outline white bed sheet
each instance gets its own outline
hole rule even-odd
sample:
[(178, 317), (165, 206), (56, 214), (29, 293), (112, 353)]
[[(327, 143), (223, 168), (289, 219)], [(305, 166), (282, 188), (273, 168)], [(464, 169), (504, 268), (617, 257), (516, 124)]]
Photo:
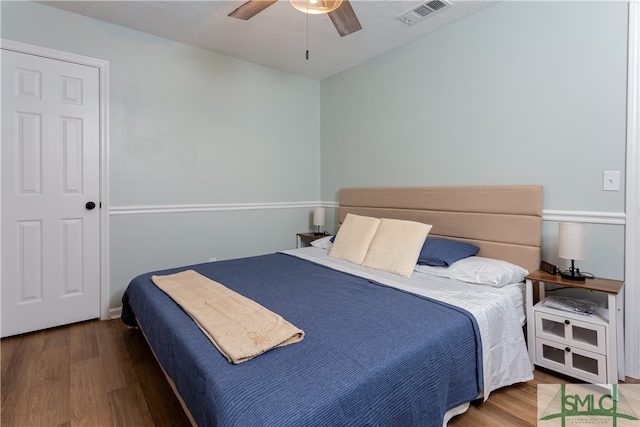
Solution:
[(462, 308), (474, 315), (478, 324), (482, 340), (483, 360), (484, 400), (488, 398), (490, 393), (498, 388), (533, 379), (533, 373), (524, 338), (522, 328), (524, 321), (524, 284), (514, 284), (501, 288), (472, 284), (416, 272), (409, 278), (365, 267), (328, 256), (328, 250), (312, 247), (306, 247), (282, 252), (341, 271), (376, 281), (383, 284), (445, 302)]

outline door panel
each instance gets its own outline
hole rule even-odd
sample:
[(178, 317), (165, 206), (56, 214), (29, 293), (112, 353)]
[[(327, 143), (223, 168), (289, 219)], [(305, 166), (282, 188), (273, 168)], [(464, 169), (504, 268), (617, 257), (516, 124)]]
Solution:
[(18, 300), (18, 304), (37, 302), (42, 301), (43, 297), (42, 276), (42, 221), (17, 221), (16, 226), (18, 227), (17, 264), (19, 268), (15, 285), (19, 288)]
[(2, 337), (99, 317), (100, 313), (100, 239), (99, 209), (87, 210), (84, 205), (91, 200), (99, 206), (99, 76), (97, 68), (10, 51), (2, 49), (1, 53), (2, 71), (2, 149), (1, 153), (2, 189), (1, 211), (2, 233)]

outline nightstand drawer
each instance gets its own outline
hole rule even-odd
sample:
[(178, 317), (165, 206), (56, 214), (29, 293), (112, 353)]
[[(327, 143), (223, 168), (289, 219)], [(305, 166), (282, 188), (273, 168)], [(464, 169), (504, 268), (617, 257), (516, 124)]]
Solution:
[(588, 381), (596, 383), (607, 383), (607, 359), (605, 355), (587, 351), (577, 347), (565, 346), (556, 342), (538, 338), (536, 341), (536, 364), (545, 367)]
[(606, 326), (596, 323), (596, 320), (589, 322), (590, 318), (586, 317), (582, 321), (575, 318), (579, 315), (571, 315), (570, 313), (565, 316), (555, 309), (554, 314), (550, 313), (543, 307), (540, 309), (534, 308), (534, 312), (536, 332), (536, 337), (554, 341), (563, 346), (577, 347), (589, 351), (605, 355), (607, 351), (606, 336)]

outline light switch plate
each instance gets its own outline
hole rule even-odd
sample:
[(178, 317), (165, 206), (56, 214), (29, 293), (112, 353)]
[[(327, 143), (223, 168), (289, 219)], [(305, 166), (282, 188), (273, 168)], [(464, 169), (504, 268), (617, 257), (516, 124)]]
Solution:
[(603, 191), (620, 191), (620, 171), (603, 171)]

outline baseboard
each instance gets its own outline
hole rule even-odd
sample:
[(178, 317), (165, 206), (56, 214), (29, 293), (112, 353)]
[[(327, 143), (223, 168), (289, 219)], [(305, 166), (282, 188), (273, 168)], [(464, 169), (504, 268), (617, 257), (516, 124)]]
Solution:
[(121, 316), (122, 311), (122, 307), (117, 307), (115, 308), (110, 308), (109, 311), (109, 318), (112, 320), (119, 319)]

